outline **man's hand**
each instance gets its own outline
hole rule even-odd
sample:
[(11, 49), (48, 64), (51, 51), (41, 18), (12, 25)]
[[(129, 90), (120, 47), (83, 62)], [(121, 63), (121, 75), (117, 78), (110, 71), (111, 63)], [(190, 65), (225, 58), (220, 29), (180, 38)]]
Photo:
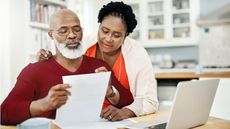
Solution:
[(56, 109), (60, 107), (66, 103), (68, 99), (68, 96), (71, 94), (67, 89), (71, 87), (67, 84), (59, 84), (57, 85), (56, 85), (51, 88), (50, 89), (47, 96), (43, 98), (36, 101), (32, 101), (30, 108), (31, 116), (35, 116), (43, 113), (48, 111)]
[(52, 54), (49, 50), (41, 49), (40, 50), (37, 54), (37, 58), (36, 56), (38, 62), (45, 61), (49, 59), (52, 55)]
[(65, 104), (67, 100), (69, 95), (71, 94), (67, 89), (71, 87), (67, 84), (59, 84), (55, 86), (50, 89), (48, 94), (44, 99), (44, 101), (46, 106), (46, 110), (53, 110), (58, 108)]
[(110, 121), (118, 121), (132, 117), (135, 117), (136, 115), (131, 110), (127, 108), (119, 109), (111, 105), (109, 106), (101, 112), (101, 113), (100, 117), (106, 119)]

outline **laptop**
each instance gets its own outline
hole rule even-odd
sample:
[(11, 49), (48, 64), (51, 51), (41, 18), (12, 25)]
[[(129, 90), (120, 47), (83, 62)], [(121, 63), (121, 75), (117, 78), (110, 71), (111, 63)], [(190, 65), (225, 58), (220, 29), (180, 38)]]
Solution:
[(130, 128), (134, 128), (155, 129), (185, 129), (194, 127), (202, 125), (206, 123), (209, 117), (209, 115), (215, 95), (219, 83), (219, 79), (212, 79), (208, 80), (204, 80), (188, 81), (178, 83), (176, 94), (175, 96), (173, 105), (170, 112), (169, 119), (167, 118), (160, 119), (151, 121), (141, 122), (127, 126)]

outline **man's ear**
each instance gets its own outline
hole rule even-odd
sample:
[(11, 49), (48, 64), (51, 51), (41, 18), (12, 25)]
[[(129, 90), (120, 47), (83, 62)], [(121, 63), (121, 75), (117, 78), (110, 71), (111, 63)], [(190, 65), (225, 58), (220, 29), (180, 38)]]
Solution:
[(49, 37), (53, 40), (54, 39), (53, 36), (53, 32), (51, 31), (48, 32)]

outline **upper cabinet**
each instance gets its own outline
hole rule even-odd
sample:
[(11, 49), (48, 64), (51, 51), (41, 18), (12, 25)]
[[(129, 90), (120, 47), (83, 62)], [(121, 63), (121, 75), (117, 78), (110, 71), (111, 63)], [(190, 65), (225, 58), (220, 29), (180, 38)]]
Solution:
[(199, 17), (199, 0), (150, 0), (134, 1), (128, 0), (127, 3), (131, 5), (137, 17), (138, 22), (138, 26), (130, 36), (135, 39), (139, 40), (145, 47), (161, 47), (182, 46), (186, 46), (197, 45), (198, 42), (199, 30), (196, 24), (196, 21)]

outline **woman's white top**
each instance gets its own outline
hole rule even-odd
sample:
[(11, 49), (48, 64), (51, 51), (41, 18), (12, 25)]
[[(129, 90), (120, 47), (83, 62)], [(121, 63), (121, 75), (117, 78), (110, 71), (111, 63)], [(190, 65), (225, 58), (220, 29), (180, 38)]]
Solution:
[[(126, 70), (129, 82), (130, 88), (130, 90), (134, 98), (134, 102), (131, 104), (123, 108), (127, 108), (133, 111), (136, 115), (137, 116), (144, 115), (156, 112), (158, 110), (159, 102), (158, 104), (157, 93), (157, 85), (156, 80), (154, 75), (154, 71), (149, 56), (143, 46), (135, 40), (132, 39), (128, 37), (127, 36), (121, 48), (122, 53), (124, 58)], [(83, 41), (83, 45), (85, 49), (86, 50), (97, 42), (95, 36), (90, 36), (92, 37), (86, 37)]]

